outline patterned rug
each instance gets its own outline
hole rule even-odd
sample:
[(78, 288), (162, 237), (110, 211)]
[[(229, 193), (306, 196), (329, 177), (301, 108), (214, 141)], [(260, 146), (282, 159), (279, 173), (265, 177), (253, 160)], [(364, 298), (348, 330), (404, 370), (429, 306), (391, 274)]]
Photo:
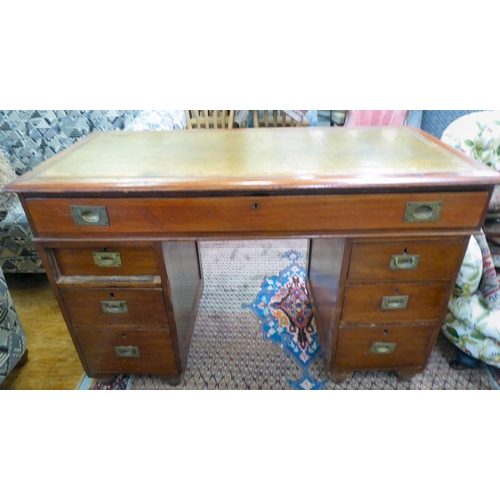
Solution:
[(306, 269), (299, 264), (306, 258), (303, 254), (288, 250), (281, 258), (290, 260), (290, 264), (276, 276), (265, 277), (255, 301), (248, 305), (243, 304), (243, 308), (248, 307), (255, 313), (259, 320), (261, 333), (266, 341), (270, 341), (283, 350), (286, 355), (294, 360), (303, 371), (302, 376), (297, 380), (287, 380), (290, 387), (298, 389), (322, 389), (327, 381), (319, 381), (312, 375), (308, 373), (308, 369), (321, 354), (320, 341), (306, 287)]
[(337, 390), (356, 389), (459, 389), (498, 389), (499, 374), (483, 365), (474, 369), (453, 369), (448, 364), (456, 358), (455, 347), (441, 334), (425, 370), (408, 381), (399, 381), (395, 374), (388, 372), (357, 372), (340, 384), (334, 384), (329, 378), (320, 354), (320, 344), (305, 284), (307, 240), (261, 240), (256, 241), (221, 241), (201, 242), (200, 247), (205, 279), (205, 286), (192, 339), (186, 370), (180, 385), (170, 387), (162, 378), (146, 375), (122, 376), (111, 386), (94, 383), (93, 389), (171, 390), (188, 389), (266, 389), (294, 390), (311, 389)]

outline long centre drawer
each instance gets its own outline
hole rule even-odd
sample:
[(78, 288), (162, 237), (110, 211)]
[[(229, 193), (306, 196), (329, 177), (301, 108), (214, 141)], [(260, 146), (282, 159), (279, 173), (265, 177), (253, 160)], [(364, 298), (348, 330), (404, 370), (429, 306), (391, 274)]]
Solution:
[(167, 198), (27, 198), (27, 204), (34, 228), (40, 237), (70, 237), (81, 236), (165, 234), (201, 235), (206, 234), (243, 234), (248, 233), (263, 234), (270, 232), (285, 234), (305, 234), (313, 232), (330, 233), (360, 230), (395, 230), (476, 228), (480, 225), (484, 207), (490, 195), (486, 190), (466, 193), (441, 192), (435, 193), (363, 194), (291, 196), (266, 196)]

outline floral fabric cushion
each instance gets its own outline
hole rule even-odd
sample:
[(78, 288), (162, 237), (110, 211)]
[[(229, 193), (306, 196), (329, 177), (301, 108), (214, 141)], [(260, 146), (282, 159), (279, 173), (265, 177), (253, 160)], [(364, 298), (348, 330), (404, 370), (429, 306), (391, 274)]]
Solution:
[[(496, 170), (500, 171), (500, 111), (482, 111), (468, 114), (461, 117), (450, 124), (444, 131), (441, 138), (442, 141), (468, 156), (487, 165)], [(500, 210), (500, 186), (496, 186), (491, 200), (489, 210)]]
[(452, 296), (448, 305), (448, 311), (442, 326), (442, 333), (463, 351), (477, 359), (500, 368), (500, 311), (492, 311), (486, 304), (480, 291), (471, 296), (461, 297)]
[(467, 250), (460, 270), (458, 275), (453, 293), (457, 296), (470, 296), (478, 290), (480, 281), (482, 276), (483, 266), (483, 262), (481, 250), (475, 238), (471, 235)]
[[(495, 268), (500, 265), (500, 223), (496, 221), (500, 218), (500, 187), (496, 185), (490, 204), (484, 230), (475, 237), (477, 245), (470, 243), (452, 296), (449, 301), (447, 314), (442, 326), (442, 333), (463, 351), (475, 358), (500, 368), (500, 287)], [(451, 123), (443, 133), (441, 140), (465, 154), (495, 169), (500, 171), (500, 111), (471, 113), (462, 117)], [(477, 273), (481, 269), (481, 283), (476, 290)], [(481, 251), (481, 268), (477, 261), (477, 247)]]
[(492, 310), (487, 304), (481, 291), (478, 287), (482, 274), (483, 261), (481, 248), (475, 237), (471, 237), (467, 251), (451, 298), (448, 305), (448, 311), (442, 326), (442, 333), (459, 348), (468, 354), (489, 364), (500, 368), (500, 310)]
[(481, 112), (471, 113), (460, 118), (450, 124), (445, 130), (441, 138), (442, 141), (460, 151), (466, 155), (497, 170), (500, 170), (500, 157), (499, 153), (500, 143), (500, 111), (483, 111)]

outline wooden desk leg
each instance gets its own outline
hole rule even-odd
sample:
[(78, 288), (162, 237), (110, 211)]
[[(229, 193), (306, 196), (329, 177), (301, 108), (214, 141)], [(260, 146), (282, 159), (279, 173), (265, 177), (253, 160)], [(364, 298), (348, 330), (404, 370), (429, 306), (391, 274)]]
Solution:
[[(319, 238), (310, 240), (309, 252), (308, 278), (307, 283), (309, 294), (327, 370), (332, 369), (332, 352), (336, 344), (335, 325), (338, 321), (338, 306), (341, 293), (341, 282), (342, 272), (345, 266), (345, 240), (341, 238)], [(335, 377), (341, 377), (335, 373)]]
[(336, 384), (339, 384), (343, 382), (352, 375), (352, 372), (336, 372), (334, 371), (330, 373), (330, 377), (332, 381)]
[(409, 369), (400, 369), (395, 372), (397, 377), (400, 381), (408, 381), (412, 379), (415, 375), (421, 372), (421, 370)]
[(196, 241), (169, 241), (161, 243), (168, 283), (168, 304), (167, 308), (170, 322), (175, 355), (179, 363), (179, 381), (173, 375), (171, 385), (179, 384), (186, 366), (191, 338), (195, 323), (198, 307), (203, 291), (203, 274), (198, 245)]

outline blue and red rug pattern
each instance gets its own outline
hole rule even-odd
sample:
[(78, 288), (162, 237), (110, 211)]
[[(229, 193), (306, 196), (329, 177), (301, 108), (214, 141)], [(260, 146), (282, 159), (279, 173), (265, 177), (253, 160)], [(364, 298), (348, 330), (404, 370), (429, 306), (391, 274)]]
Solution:
[(248, 307), (255, 313), (261, 323), (261, 332), (265, 340), (270, 341), (279, 347), (298, 364), (303, 371), (303, 376), (297, 381), (287, 380), (291, 387), (297, 389), (322, 389), (326, 381), (316, 380), (307, 370), (321, 353), (319, 338), (305, 282), (306, 278), (306, 270), (298, 264), (298, 260), (305, 257), (296, 251), (289, 251), (283, 255), (283, 259), (289, 260), (290, 264), (277, 275), (264, 278), (261, 288), (254, 302), (248, 305), (243, 304), (244, 308)]

